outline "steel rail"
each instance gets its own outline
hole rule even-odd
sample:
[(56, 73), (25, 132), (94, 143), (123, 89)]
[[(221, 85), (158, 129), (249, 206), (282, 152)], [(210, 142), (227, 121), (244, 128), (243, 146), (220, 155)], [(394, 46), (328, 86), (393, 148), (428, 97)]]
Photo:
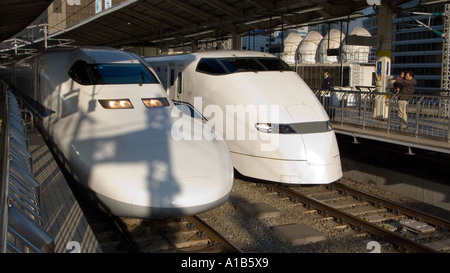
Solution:
[(394, 244), (395, 245), (403, 247), (413, 252), (424, 253), (440, 253), (436, 249), (423, 245), (407, 238), (377, 226), (360, 218), (339, 210), (322, 202), (288, 188), (274, 184), (269, 186), (274, 190), (284, 194), (292, 199), (311, 206), (316, 209), (323, 212), (352, 226), (360, 228), (366, 232), (381, 237), (385, 240)]
[(141, 249), (134, 239), (133, 240), (133, 236), (130, 233), (127, 226), (121, 218), (121, 217), (116, 216), (109, 213), (107, 213), (111, 219), (115, 227), (119, 232), (123, 239), (130, 249), (132, 253), (142, 253)]
[(333, 189), (353, 195), (364, 198), (364, 200), (375, 204), (382, 204), (386, 208), (391, 210), (394, 212), (399, 212), (405, 215), (415, 218), (415, 219), (424, 221), (437, 227), (445, 229), (450, 231), (450, 222), (444, 219), (416, 210), (407, 207), (403, 205), (371, 194), (347, 187), (341, 183), (337, 182), (330, 185)]
[(243, 253), (243, 251), (233, 244), (219, 233), (212, 228), (206, 223), (197, 216), (187, 216), (186, 220), (194, 224), (195, 224), (196, 229), (200, 231), (205, 233), (209, 239), (222, 245), (225, 249), (231, 253)]

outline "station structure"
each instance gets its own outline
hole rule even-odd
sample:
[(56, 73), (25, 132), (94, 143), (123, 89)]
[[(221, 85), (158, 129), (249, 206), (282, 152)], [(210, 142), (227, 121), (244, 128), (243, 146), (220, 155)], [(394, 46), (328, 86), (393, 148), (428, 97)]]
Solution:
[[(441, 110), (442, 105), (448, 105), (448, 101), (433, 97), (432, 107), (424, 108), (422, 101), (431, 99), (423, 95), (414, 106), (419, 112), (412, 113), (419, 118), (424, 115), (426, 119), (414, 122), (415, 129), (405, 135), (397, 134), (394, 126), (397, 121), (394, 109), (387, 108), (387, 115), (378, 120), (375, 98), (382, 97), (384, 103), (396, 98), (387, 94), (391, 70), (393, 13), (409, 0), (355, 0), (333, 1), (319, 0), (297, 1), (291, 0), (270, 1), (194, 0), (189, 2), (177, 0), (108, 0), (104, 1), (64, 0), (5, 0), (0, 3), (0, 41), (4, 45), (0, 48), (1, 62), (18, 60), (24, 54), (56, 46), (79, 45), (108, 46), (130, 50), (142, 55), (150, 55), (178, 47), (187, 47), (193, 52), (200, 50), (206, 43), (219, 47), (221, 42), (231, 39), (232, 49), (242, 49), (241, 37), (252, 30), (282, 30), (296, 27), (307, 23), (312, 24), (329, 23), (352, 19), (362, 16), (358, 11), (371, 6), (377, 10), (378, 34), (373, 40), (355, 36), (355, 45), (368, 43), (376, 45), (376, 84), (373, 90), (357, 93), (345, 93), (341, 89), (334, 92), (340, 99), (340, 105), (323, 104), (328, 110), (334, 110), (331, 119), (337, 133), (383, 141), (446, 153), (450, 153), (450, 126), (447, 109)], [(28, 221), (34, 228), (28, 229), (16, 224), (11, 232), (9, 219), (18, 219), (22, 214), (12, 211), (5, 194), (8, 181), (6, 176), (1, 179), (0, 218), (0, 252), (16, 251), (43, 252), (69, 252), (73, 250), (84, 252), (102, 252), (75, 199), (65, 184), (61, 175), (41, 140), (38, 136), (30, 135), (29, 147), (33, 148), (25, 162), (31, 158), (36, 162), (43, 161), (26, 184), (31, 184), (30, 193), (38, 201), (42, 202), (41, 215), (36, 215), (37, 221)], [(439, 135), (434, 135), (430, 138), (423, 137), (422, 128), (430, 125), (436, 118), (440, 120)], [(415, 1), (417, 6), (431, 5), (448, 1), (424, 1)], [(449, 77), (444, 69), (443, 86), (448, 86)], [(327, 56), (335, 55), (335, 49), (328, 47)], [(446, 49), (442, 60), (448, 61), (450, 53)], [(10, 242), (11, 237), (21, 242), (19, 247)], [(2, 135), (6, 124), (10, 120), (6, 119), (2, 123)], [(1, 104), (8, 103), (5, 95)], [(444, 24), (448, 29), (448, 16)], [(8, 167), (7, 159), (2, 165)], [(363, 103), (370, 101), (371, 107)], [(448, 46), (448, 40), (443, 43)], [(345, 126), (350, 124), (358, 126)]]

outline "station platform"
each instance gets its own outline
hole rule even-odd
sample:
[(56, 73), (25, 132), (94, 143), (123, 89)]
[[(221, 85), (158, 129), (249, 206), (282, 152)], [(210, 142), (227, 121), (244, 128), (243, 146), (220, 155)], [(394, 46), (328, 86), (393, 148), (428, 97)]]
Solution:
[(450, 142), (444, 141), (442, 139), (435, 139), (428, 137), (415, 136), (413, 132), (406, 132), (388, 131), (370, 127), (364, 128), (349, 124), (341, 124), (333, 121), (332, 126), (336, 133), (339, 134), (351, 136), (355, 138), (355, 142), (359, 138), (363, 138), (382, 142), (394, 144), (411, 148), (416, 148), (431, 151), (442, 153), (450, 154)]
[(41, 214), (43, 222), (43, 227), (47, 232), (53, 236), (55, 244), (55, 253), (101, 253), (102, 251), (94, 234), (77, 201), (59, 167), (38, 130), (35, 129), (28, 132), (29, 150), (32, 155), (33, 169), (34, 178), (41, 184)]
[(374, 92), (375, 87), (367, 87), (369, 91), (362, 89), (365, 87), (357, 87), (357, 90), (336, 89), (332, 91), (316, 90), (314, 92), (329, 116), (333, 128), (337, 134), (352, 136), (355, 140), (362, 138), (403, 146), (410, 148), (415, 148), (442, 153), (450, 154), (450, 103), (447, 90), (435, 91), (422, 90), (416, 89), (414, 95), (410, 95), (407, 107), (407, 131), (401, 131), (402, 122), (399, 115), (398, 102), (398, 94), (386, 92)]

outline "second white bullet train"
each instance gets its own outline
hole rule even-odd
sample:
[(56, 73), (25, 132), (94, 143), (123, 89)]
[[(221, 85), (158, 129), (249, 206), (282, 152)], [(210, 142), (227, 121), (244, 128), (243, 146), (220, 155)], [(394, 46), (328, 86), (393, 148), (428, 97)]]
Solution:
[(55, 146), (68, 170), (78, 182), (93, 191), (102, 204), (113, 214), (120, 216), (147, 218), (167, 218), (184, 215), (193, 215), (216, 207), (224, 203), (231, 194), (234, 172), (228, 149), (223, 141), (215, 140), (197, 139), (193, 130), (173, 130), (174, 123), (183, 120), (194, 127), (202, 121), (183, 114), (167, 96), (157, 77), (141, 58), (129, 53), (109, 48), (74, 48), (70, 49), (53, 49), (18, 62), (12, 72), (12, 86), (36, 114), (43, 132)]
[(335, 134), (329, 122), (329, 118), (321, 105), (311, 90), (299, 76), (284, 62), (270, 54), (248, 51), (209, 51), (196, 53), (150, 57), (144, 58), (159, 76), (170, 98), (190, 103), (208, 119), (207, 124), (217, 132), (227, 143), (235, 169), (245, 176), (289, 184), (327, 184), (342, 178), (340, 156)]

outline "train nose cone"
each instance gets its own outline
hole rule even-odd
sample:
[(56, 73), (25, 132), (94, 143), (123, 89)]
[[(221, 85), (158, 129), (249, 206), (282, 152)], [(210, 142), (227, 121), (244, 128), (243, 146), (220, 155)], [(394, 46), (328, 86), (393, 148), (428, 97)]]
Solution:
[(102, 158), (96, 157), (97, 163), (92, 165), (90, 173), (91, 182), (90, 186), (107, 206), (112, 210), (113, 214), (130, 217), (153, 218), (168, 218), (188, 214), (192, 215), (215, 207), (223, 203), (231, 192), (233, 181), (233, 169), (229, 152), (223, 142), (214, 140), (178, 140), (170, 138), (167, 134), (150, 128), (150, 129), (121, 136), (117, 150), (110, 159), (106, 151)]
[(132, 206), (133, 213), (138, 217), (147, 218), (151, 218), (174, 217), (182, 215), (194, 215), (221, 205), (226, 201), (231, 193), (232, 184), (219, 178), (203, 177), (184, 177), (152, 184), (139, 190), (133, 199)]

